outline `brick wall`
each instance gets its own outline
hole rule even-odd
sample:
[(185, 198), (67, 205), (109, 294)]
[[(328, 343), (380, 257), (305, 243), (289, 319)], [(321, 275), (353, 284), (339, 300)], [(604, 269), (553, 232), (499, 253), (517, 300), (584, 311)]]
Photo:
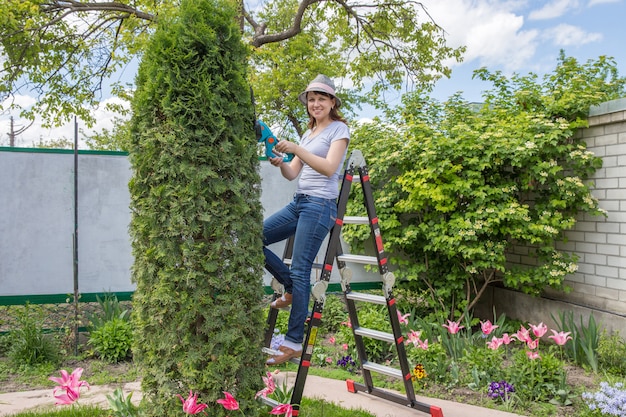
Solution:
[[(574, 229), (566, 232), (567, 242), (557, 245), (560, 250), (576, 253), (579, 257), (577, 272), (566, 278), (566, 284), (573, 290), (569, 293), (548, 289), (542, 297), (532, 297), (500, 288), (493, 288), (482, 304), (482, 314), (489, 315), (493, 307), (511, 317), (538, 322), (551, 322), (550, 317), (564, 310), (574, 310), (583, 315), (594, 314), (608, 330), (618, 330), (626, 336), (626, 259), (626, 98), (605, 103), (590, 110), (589, 127), (578, 132), (587, 144), (588, 149), (603, 160), (603, 167), (597, 171), (592, 180), (594, 184), (593, 193), (599, 201), (600, 207), (607, 212), (607, 216), (581, 216)], [(535, 260), (527, 255), (528, 248), (516, 247), (511, 254), (509, 261), (534, 266)]]
[(595, 185), (593, 193), (599, 201), (601, 206), (607, 213), (607, 217), (587, 216), (579, 218), (575, 229), (567, 232), (568, 243), (559, 245), (559, 249), (574, 252), (580, 256), (577, 273), (567, 279), (567, 284), (573, 289), (571, 293), (564, 295), (554, 291), (548, 293), (555, 298), (570, 301), (611, 312), (626, 314), (626, 98), (605, 103), (590, 110), (589, 127), (579, 132), (587, 144), (588, 149), (603, 159), (603, 166), (596, 173), (593, 179)]

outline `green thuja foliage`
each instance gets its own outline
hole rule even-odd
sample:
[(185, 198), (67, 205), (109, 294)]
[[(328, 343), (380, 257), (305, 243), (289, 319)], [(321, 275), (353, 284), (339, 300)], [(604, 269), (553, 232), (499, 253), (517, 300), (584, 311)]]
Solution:
[(142, 372), (145, 416), (174, 416), (182, 413), (179, 394), (186, 398), (190, 390), (199, 395), (198, 401), (209, 405), (208, 413), (213, 416), (226, 416), (226, 411), (216, 402), (227, 390), (237, 398), (245, 416), (258, 416), (254, 394), (262, 385), (264, 358), (261, 351), (263, 324), (262, 303), (262, 207), (260, 203), (260, 179), (250, 89), (247, 83), (247, 50), (242, 41), (231, 3), (218, 0), (182, 0), (177, 16), (161, 19), (140, 65), (132, 107), (130, 159), (134, 173), (130, 183), (132, 218), (131, 225), (132, 245), (135, 261), (132, 274), (137, 287), (133, 302), (133, 321), (135, 328), (133, 355)]

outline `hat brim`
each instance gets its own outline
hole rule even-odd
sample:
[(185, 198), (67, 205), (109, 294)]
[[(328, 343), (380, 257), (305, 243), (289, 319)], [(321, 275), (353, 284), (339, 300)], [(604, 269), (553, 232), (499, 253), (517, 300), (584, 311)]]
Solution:
[(340, 98), (331, 94), (328, 93), (328, 92), (321, 89), (314, 88), (310, 88), (303, 92), (298, 96), (299, 101), (306, 106), (307, 104), (307, 93), (310, 92), (316, 92), (328, 94), (336, 100), (336, 106), (337, 108), (341, 107), (342, 102)]

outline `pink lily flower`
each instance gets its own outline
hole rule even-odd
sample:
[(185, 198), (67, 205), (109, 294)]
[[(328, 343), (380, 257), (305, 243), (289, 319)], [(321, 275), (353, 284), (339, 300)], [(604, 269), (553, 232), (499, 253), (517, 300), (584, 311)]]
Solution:
[(418, 344), (420, 339), (421, 333), (420, 331), (411, 330), (407, 336), (407, 343), (412, 342), (416, 347)]
[(533, 350), (538, 348), (539, 342), (540, 339), (534, 339), (536, 340), (529, 339), (526, 343), (529, 349)]
[(267, 372), (267, 377), (262, 377), (263, 381), (266, 387), (256, 393), (255, 398), (256, 400), (259, 396), (266, 397), (268, 396), (266, 395), (270, 395), (275, 391), (276, 387), (275, 383), (273, 379), (273, 373), (269, 372)]
[[(58, 386), (53, 389), (53, 395), (57, 400), (56, 404), (59, 405), (71, 404), (79, 399), (80, 395), (80, 388), (85, 385), (89, 390), (89, 384), (85, 381), (80, 380), (84, 368), (77, 368), (70, 374), (65, 370), (60, 371), (62, 377), (49, 377), (48, 379), (59, 384)], [(61, 395), (56, 393), (60, 391), (64, 391)]]
[(543, 337), (546, 332), (547, 332), (548, 328), (542, 321), (540, 324), (536, 325), (536, 326), (529, 323), (534, 335), (538, 338), (539, 338)]
[(419, 347), (424, 350), (428, 350), (428, 339), (424, 340), (425, 341), (418, 340)]
[(509, 336), (509, 334), (508, 333), (504, 333), (502, 336), (501, 341), (502, 339), (503, 344), (508, 345), (513, 341), (513, 338)]
[(239, 405), (235, 398), (229, 393), (225, 391), (224, 392), (223, 392), (226, 398), (217, 400), (217, 403), (222, 404), (223, 407), (227, 410), (237, 410), (239, 409)]
[(564, 345), (567, 341), (572, 339), (571, 335), (570, 337), (571, 332), (556, 332), (558, 331), (552, 329), (553, 335), (547, 337), (553, 339), (556, 344), (560, 346)]
[(460, 326), (458, 322), (454, 322), (450, 320), (447, 320), (448, 322), (447, 326), (446, 324), (441, 325), (446, 328), (447, 328), (450, 334), (455, 334), (459, 332), (460, 330), (464, 328), (464, 326)]
[(494, 325), (489, 321), (491, 320), (488, 320), (484, 322), (481, 321), (481, 329), (484, 335), (488, 335), (495, 329), (499, 327), (498, 325)]
[(336, 340), (337, 339), (333, 336), (332, 335), (329, 339), (329, 341), (331, 344), (335, 344)]
[(487, 346), (489, 349), (496, 350), (503, 344), (503, 340), (498, 338), (495, 336), (493, 336), (492, 340), (489, 342), (487, 342)]
[(408, 324), (408, 318), (410, 315), (410, 313), (409, 313), (402, 315), (402, 314), (398, 309), (397, 311), (398, 319), (401, 325), (402, 324)]
[(198, 394), (193, 394), (192, 390), (190, 390), (189, 395), (187, 399), (183, 399), (183, 397), (179, 394), (175, 395), (181, 399), (183, 411), (187, 414), (194, 415), (199, 413), (205, 410), (209, 406), (206, 404), (198, 404), (197, 402)]
[(272, 409), (269, 414), (276, 415), (284, 414), (285, 416), (286, 417), (292, 417), (293, 415), (293, 408), (291, 404), (280, 404)]

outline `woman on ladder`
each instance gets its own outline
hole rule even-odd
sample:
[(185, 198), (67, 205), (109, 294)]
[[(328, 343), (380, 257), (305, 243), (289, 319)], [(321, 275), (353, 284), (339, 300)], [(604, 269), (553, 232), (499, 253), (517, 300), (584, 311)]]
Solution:
[[(280, 169), (282, 176), (291, 181), (299, 177), (294, 200), (264, 221), (263, 235), (265, 267), (284, 288), (283, 295), (272, 302), (270, 307), (278, 309), (291, 306), (287, 332), (283, 344), (278, 348), (280, 354), (273, 355), (266, 361), (266, 365), (279, 365), (303, 354), (304, 324), (307, 318), (310, 292), (312, 266), (323, 241), (335, 223), (337, 212), (337, 201), (341, 172), (346, 157), (350, 135), (347, 123), (338, 111), (342, 101), (336, 96), (334, 82), (326, 76), (319, 74), (299, 96), (299, 100), (306, 106), (309, 117), (308, 128), (298, 144), (287, 141), (279, 141), (274, 150), (281, 153), (289, 153), (295, 155), (290, 162), (284, 162), (283, 157), (269, 158), (270, 163)], [(287, 239), (294, 235), (291, 269), (274, 253), (267, 246)]]

